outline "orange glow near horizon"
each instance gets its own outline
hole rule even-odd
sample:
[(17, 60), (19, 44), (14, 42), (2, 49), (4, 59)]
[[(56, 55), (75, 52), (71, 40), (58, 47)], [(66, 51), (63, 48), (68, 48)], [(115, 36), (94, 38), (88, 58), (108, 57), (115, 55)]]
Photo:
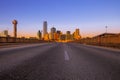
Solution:
[[(88, 37), (92, 37), (100, 34), (105, 33), (105, 29), (104, 31), (101, 30), (97, 31), (99, 30), (94, 31), (96, 30), (92, 31), (82, 31), (82, 29), (80, 29), (80, 34), (82, 38)], [(33, 37), (37, 37), (37, 32), (31, 31), (33, 32), (27, 31), (22, 31), (18, 30), (17, 35), (17, 37), (27, 37), (25, 38)], [(107, 31), (109, 32), (107, 33), (120, 33), (119, 30), (120, 29), (113, 29), (115, 30), (111, 29)], [(11, 37), (13, 37), (13, 32), (14, 31), (10, 30), (8, 32)], [(65, 33), (67, 31), (61, 31)], [(70, 32), (73, 33), (73, 31)]]
[[(37, 32), (36, 34), (34, 33), (20, 33), (20, 31), (17, 35), (17, 37), (27, 37), (25, 38), (33, 37), (37, 37)], [(93, 37), (100, 34), (103, 34), (99, 32), (97, 33), (80, 33), (81, 37), (84, 38), (89, 37)], [(13, 33), (9, 33), (9, 34), (12, 38), (13, 34)]]

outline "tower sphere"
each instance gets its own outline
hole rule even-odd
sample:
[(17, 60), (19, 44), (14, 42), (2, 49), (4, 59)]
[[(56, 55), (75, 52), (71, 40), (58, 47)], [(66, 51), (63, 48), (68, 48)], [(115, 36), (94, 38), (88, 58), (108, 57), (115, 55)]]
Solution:
[(17, 20), (13, 20), (12, 22), (13, 24), (17, 24), (18, 23)]

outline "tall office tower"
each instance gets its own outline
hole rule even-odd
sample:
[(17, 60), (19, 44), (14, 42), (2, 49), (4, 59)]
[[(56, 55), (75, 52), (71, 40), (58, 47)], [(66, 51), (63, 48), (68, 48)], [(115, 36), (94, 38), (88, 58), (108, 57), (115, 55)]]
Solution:
[(77, 39), (77, 40), (81, 38), (80, 34), (79, 29), (76, 29), (75, 32), (74, 37), (75, 35), (75, 39)]
[(14, 33), (14, 38), (17, 38), (17, 24), (18, 24), (17, 20), (13, 20), (12, 23), (14, 28), (13, 35)]
[(9, 35), (8, 34), (8, 30), (4, 30), (1, 34), (0, 32), (0, 36), (4, 37), (8, 37)]
[(56, 30), (57, 34), (61, 34), (61, 31), (57, 30), (57, 32)]
[(54, 27), (51, 28), (51, 33), (55, 33), (56, 32), (56, 28)]
[(71, 40), (71, 32), (70, 31), (66, 31), (66, 40)]
[(44, 21), (43, 24), (43, 39), (47, 33), (47, 21)]
[(54, 35), (56, 32), (56, 28), (52, 27), (51, 30), (51, 38), (53, 41), (55, 36)]
[(72, 33), (70, 31), (66, 31), (66, 35), (70, 35)]
[(56, 35), (57, 40), (60, 40), (60, 35), (62, 34), (60, 30), (57, 30), (56, 33), (57, 37)]
[(37, 34), (39, 40), (42, 40), (42, 34), (40, 30), (39, 30)]
[(77, 36), (80, 35), (79, 30), (80, 29), (76, 29), (76, 31), (75, 31)]

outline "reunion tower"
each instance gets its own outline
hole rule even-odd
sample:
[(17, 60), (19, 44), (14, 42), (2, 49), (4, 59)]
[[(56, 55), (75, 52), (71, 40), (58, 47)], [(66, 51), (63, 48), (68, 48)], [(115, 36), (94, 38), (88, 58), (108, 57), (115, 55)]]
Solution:
[(14, 38), (17, 38), (17, 24), (18, 24), (17, 20), (13, 20), (12, 23), (14, 28), (13, 35), (14, 33)]

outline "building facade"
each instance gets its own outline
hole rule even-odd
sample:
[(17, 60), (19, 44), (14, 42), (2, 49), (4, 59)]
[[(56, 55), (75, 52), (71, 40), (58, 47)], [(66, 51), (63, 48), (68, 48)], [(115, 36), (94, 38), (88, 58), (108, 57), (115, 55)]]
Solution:
[(76, 29), (74, 33), (73, 32), (74, 36), (74, 39), (77, 40), (81, 39), (81, 37), (79, 29)]
[(47, 21), (44, 21), (43, 24), (43, 37), (44, 39), (47, 33)]
[(40, 30), (39, 30), (37, 34), (39, 40), (42, 40), (42, 34)]
[(55, 37), (56, 29), (57, 28), (53, 27), (51, 29), (51, 40), (55, 40)]
[(4, 30), (1, 34), (0, 32), (0, 36), (3, 37), (8, 37), (9, 35), (8, 34), (8, 30)]

